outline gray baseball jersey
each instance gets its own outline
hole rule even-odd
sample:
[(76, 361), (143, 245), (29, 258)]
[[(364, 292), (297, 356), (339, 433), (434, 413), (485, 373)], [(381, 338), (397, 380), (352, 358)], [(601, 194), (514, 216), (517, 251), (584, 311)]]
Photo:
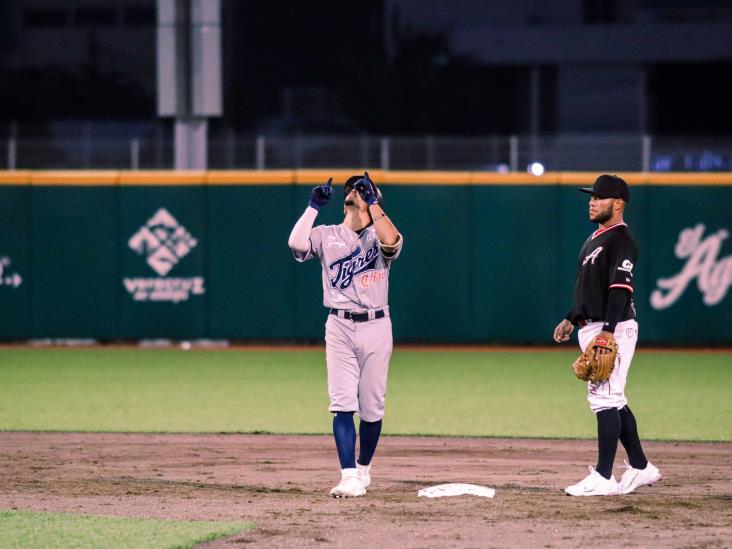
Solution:
[(337, 225), (321, 225), (313, 228), (310, 234), (310, 251), (304, 257), (296, 255), (297, 261), (305, 261), (316, 256), (322, 264), (323, 301), (324, 307), (354, 311), (363, 311), (371, 309), (384, 309), (388, 307), (389, 264), (400, 254), (403, 239), (401, 235), (394, 248), (394, 253), (389, 255), (382, 248), (373, 225), (369, 226), (358, 234), (343, 224)]
[(382, 248), (373, 225), (358, 233), (341, 224), (315, 227), (310, 234), (310, 250), (304, 255), (294, 254), (297, 260), (302, 262), (317, 256), (322, 266), (323, 302), (325, 307), (353, 312), (384, 310), (385, 316), (364, 322), (357, 322), (329, 314), (326, 323), (326, 355), (330, 404), (330, 412), (357, 412), (363, 421), (375, 422), (383, 418), (389, 362), (393, 347), (391, 319), (388, 314), (388, 288), (390, 263), (400, 255), (403, 240), (401, 236), (394, 246)]

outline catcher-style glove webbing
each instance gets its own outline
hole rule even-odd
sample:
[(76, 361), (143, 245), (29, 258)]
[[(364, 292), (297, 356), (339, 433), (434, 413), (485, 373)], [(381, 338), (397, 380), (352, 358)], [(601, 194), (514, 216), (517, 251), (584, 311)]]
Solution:
[(593, 339), (586, 349), (574, 362), (572, 366), (575, 376), (584, 381), (591, 381), (594, 383), (601, 383), (607, 381), (610, 377), (613, 371), (618, 350), (618, 346), (613, 336), (609, 335), (600, 334)]

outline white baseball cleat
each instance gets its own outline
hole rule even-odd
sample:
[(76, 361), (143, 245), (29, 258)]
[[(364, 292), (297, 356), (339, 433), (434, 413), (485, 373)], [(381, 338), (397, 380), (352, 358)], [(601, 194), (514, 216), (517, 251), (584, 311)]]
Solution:
[(371, 464), (367, 465), (362, 465), (357, 463), (357, 469), (362, 480), (365, 488), (369, 486), (371, 482), (370, 472)]
[(565, 491), (568, 495), (575, 496), (603, 496), (620, 495), (620, 490), (619, 485), (614, 476), (611, 475), (611, 479), (606, 479), (591, 466), (589, 466), (590, 474), (578, 483), (567, 487)]
[(357, 468), (346, 468), (341, 471), (341, 480), (339, 484), (330, 491), (330, 495), (336, 498), (343, 498), (363, 496), (366, 492), (366, 486)]
[(629, 494), (641, 486), (647, 485), (651, 485), (663, 478), (658, 468), (649, 462), (644, 469), (637, 469), (630, 466), (626, 460), (624, 466), (626, 470), (623, 474), (619, 483), (621, 494)]

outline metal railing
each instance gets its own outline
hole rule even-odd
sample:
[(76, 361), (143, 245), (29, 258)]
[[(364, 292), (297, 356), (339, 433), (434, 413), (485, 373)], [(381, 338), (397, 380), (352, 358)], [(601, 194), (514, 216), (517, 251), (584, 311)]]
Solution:
[[(512, 136), (456, 137), (435, 136), (307, 135), (240, 136), (230, 133), (222, 137), (213, 135), (208, 144), (209, 169), (286, 169), (309, 168), (354, 168), (365, 167), (398, 170), (456, 170), (505, 172), (525, 170), (531, 163), (539, 162), (548, 171), (732, 171), (732, 137), (674, 137), (639, 135), (585, 134), (564, 134), (552, 136), (516, 135)], [(170, 169), (173, 165), (173, 140), (161, 134), (153, 138), (136, 137), (131, 139), (78, 137), (73, 139), (11, 137), (0, 141), (0, 169)]]

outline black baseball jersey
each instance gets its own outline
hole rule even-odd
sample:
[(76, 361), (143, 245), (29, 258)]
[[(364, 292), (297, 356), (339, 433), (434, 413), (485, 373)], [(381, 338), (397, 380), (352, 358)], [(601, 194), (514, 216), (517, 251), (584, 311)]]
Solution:
[(567, 317), (573, 324), (583, 321), (604, 321), (609, 290), (615, 288), (625, 289), (631, 293), (620, 321), (624, 321), (635, 318), (635, 308), (632, 297), (633, 287), (633, 269), (638, 254), (635, 242), (625, 223), (620, 223), (597, 230), (588, 238), (580, 251), (572, 308)]

